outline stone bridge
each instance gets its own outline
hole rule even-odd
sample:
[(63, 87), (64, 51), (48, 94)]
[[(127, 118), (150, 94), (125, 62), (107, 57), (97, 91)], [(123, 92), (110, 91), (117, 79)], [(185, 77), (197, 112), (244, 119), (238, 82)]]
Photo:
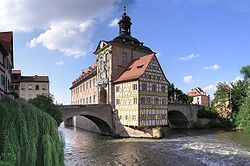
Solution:
[[(94, 122), (101, 132), (102, 134), (111, 135), (117, 132), (117, 128), (123, 128), (123, 127), (120, 123), (116, 122), (114, 122), (114, 116), (111, 105), (107, 104), (92, 104), (90, 105), (62, 105), (61, 108), (64, 114), (63, 117), (63, 122), (64, 120), (66, 125), (67, 124), (73, 125), (73, 122), (72, 117), (76, 116), (78, 115), (83, 116)], [(180, 103), (169, 103), (168, 106), (168, 115), (169, 127), (172, 128), (188, 128), (192, 127), (192, 123), (196, 121), (197, 119), (197, 115), (199, 107), (195, 105), (186, 104)], [(116, 127), (119, 126), (121, 127)]]
[(199, 111), (200, 106), (190, 104), (176, 103), (169, 103), (168, 106), (168, 113), (169, 127), (172, 128), (188, 128), (192, 127), (192, 123), (196, 121), (197, 119), (198, 109)]
[(103, 134), (111, 135), (113, 131), (113, 125), (112, 110), (111, 105), (107, 104), (93, 104), (89, 105), (62, 105), (61, 108), (64, 114), (63, 117), (63, 121), (67, 122), (68, 121), (72, 120), (72, 117), (78, 115), (84, 116), (85, 117), (89, 119), (95, 123)]

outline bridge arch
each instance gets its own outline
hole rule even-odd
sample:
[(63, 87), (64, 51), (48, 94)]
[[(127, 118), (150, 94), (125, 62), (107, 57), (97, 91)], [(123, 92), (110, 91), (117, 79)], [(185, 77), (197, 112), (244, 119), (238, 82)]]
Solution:
[(177, 110), (172, 110), (168, 112), (168, 118), (169, 126), (172, 128), (188, 128), (190, 127), (190, 123), (187, 117), (181, 112)]
[(90, 120), (96, 124), (96, 125), (100, 130), (102, 134), (111, 135), (113, 131), (112, 110), (110, 105), (106, 104), (94, 104), (92, 105), (67, 105), (61, 106), (61, 108), (64, 114), (63, 117), (63, 121), (65, 121), (75, 116), (79, 115), (84, 117)]

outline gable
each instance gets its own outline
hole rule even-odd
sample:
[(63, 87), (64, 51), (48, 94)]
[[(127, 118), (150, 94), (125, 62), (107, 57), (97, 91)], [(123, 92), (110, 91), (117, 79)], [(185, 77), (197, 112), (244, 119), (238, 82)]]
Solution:
[(108, 45), (108, 42), (103, 40), (101, 40), (98, 44), (96, 49), (94, 53), (94, 55), (97, 51), (101, 49), (107, 45)]
[(170, 84), (164, 73), (164, 71), (163, 71), (159, 62), (156, 56), (154, 56), (151, 60), (148, 66), (147, 67), (146, 71), (144, 73), (141, 77), (147, 78), (148, 77), (147, 74), (151, 73), (155, 73), (155, 75), (156, 75), (163, 79), (162, 81), (166, 81), (168, 85), (169, 84)]

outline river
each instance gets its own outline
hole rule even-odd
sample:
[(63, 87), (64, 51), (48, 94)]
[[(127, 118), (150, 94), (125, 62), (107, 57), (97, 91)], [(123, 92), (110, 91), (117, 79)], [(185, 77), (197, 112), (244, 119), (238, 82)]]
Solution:
[(63, 133), (65, 141), (65, 165), (70, 166), (101, 165), (99, 166), (112, 165), (134, 165), (157, 166), (157, 165), (164, 166), (166, 165), (175, 166), (183, 165), (188, 166), (210, 165), (215, 166), (250, 166), (250, 136), (242, 133), (219, 131), (195, 130), (173, 130), (168, 132), (166, 138), (156, 140), (150, 139), (126, 138), (128, 139), (114, 139), (107, 136), (103, 136), (83, 130), (78, 128), (74, 128), (61, 126), (59, 130)]

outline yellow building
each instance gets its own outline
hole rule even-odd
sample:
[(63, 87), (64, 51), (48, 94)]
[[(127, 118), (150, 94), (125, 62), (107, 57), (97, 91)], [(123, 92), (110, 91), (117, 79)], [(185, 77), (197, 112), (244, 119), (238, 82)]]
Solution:
[(17, 93), (21, 99), (22, 98), (28, 100), (35, 98), (38, 95), (44, 94), (47, 95), (49, 94), (49, 80), (48, 76), (37, 76), (39, 75), (31, 76), (22, 76), (21, 74), (21, 70), (12, 70), (11, 83), (11, 87), (12, 91)]
[(167, 89), (169, 83), (165, 76), (155, 55), (154, 54), (150, 54), (139, 58), (133, 61), (127, 66), (125, 71), (120, 75), (118, 79), (114, 81), (115, 83), (115, 98), (116, 102), (115, 105), (115, 109), (117, 109), (120, 120), (123, 125), (132, 126), (142, 127), (147, 126), (163, 126), (167, 125), (167, 96), (168, 98)]
[(71, 103), (74, 104), (97, 104), (98, 102), (98, 91), (96, 81), (97, 72), (96, 68), (96, 64), (94, 64), (83, 71), (79, 78), (75, 80), (72, 84), (72, 87), (70, 88), (71, 92)]
[(4, 95), (8, 94), (10, 92), (11, 78), (11, 70), (13, 67), (13, 33), (11, 32), (0, 32), (0, 98)]

